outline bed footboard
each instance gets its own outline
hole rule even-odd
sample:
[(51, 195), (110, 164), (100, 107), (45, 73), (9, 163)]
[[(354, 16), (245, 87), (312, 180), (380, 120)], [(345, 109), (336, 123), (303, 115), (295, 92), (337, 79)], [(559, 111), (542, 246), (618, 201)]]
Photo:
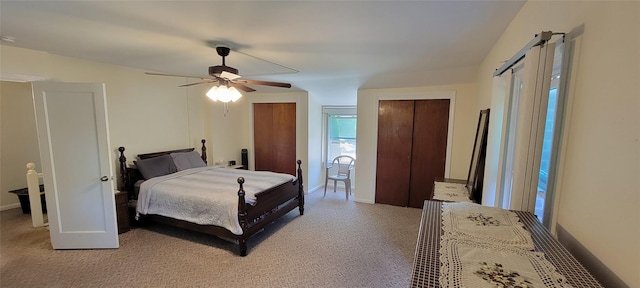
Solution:
[(299, 208), (300, 215), (304, 215), (304, 196), (301, 160), (297, 160), (298, 167), (297, 172), (297, 179), (292, 182), (283, 184), (261, 192), (256, 195), (256, 206), (246, 205), (245, 194), (243, 187), (245, 180), (242, 176), (238, 178), (239, 189), (238, 194), (238, 218), (243, 234), (238, 237), (239, 251), (240, 256), (246, 256), (247, 252), (246, 240), (272, 222), (297, 207)]

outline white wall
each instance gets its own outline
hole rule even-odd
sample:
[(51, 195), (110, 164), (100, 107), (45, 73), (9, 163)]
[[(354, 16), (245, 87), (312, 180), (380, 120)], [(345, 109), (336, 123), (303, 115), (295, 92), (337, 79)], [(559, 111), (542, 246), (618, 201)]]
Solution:
[(309, 95), (308, 122), (308, 162), (309, 162), (307, 167), (309, 176), (306, 181), (305, 186), (308, 192), (311, 192), (319, 188), (324, 184), (323, 180), (324, 170), (322, 163), (322, 121), (323, 123), (322, 107), (317, 98), (312, 94)]
[[(134, 161), (136, 154), (189, 147), (200, 148), (202, 138), (207, 140), (208, 163), (233, 160), (240, 162), (241, 148), (247, 148), (252, 153), (251, 112), (252, 102), (297, 102), (297, 157), (302, 160), (305, 182), (317, 187), (319, 180), (317, 164), (312, 165), (316, 171), (310, 176), (307, 168), (309, 147), (314, 147), (309, 141), (310, 136), (307, 131), (309, 126), (308, 108), (318, 106), (317, 101), (309, 103), (307, 92), (260, 93), (254, 92), (229, 105), (226, 114), (222, 103), (210, 101), (204, 94), (210, 87), (201, 85), (185, 88), (177, 86), (193, 81), (190, 79), (145, 75), (143, 70), (88, 61), (31, 50), (0, 45), (1, 53), (2, 75), (16, 75), (28, 78), (41, 78), (50, 81), (73, 82), (102, 82), (106, 84), (110, 136), (116, 176), (119, 167), (117, 147), (124, 146), (128, 162)], [(23, 124), (33, 128), (31, 132), (35, 133), (35, 118), (33, 114), (33, 106), (25, 101), (31, 101), (30, 84), (21, 97), (20, 109), (12, 111), (16, 104), (2, 92), (3, 105), (9, 99), (11, 103), (2, 106), (2, 168), (2, 194), (0, 207), (15, 207), (19, 199), (12, 195), (6, 195), (6, 191), (24, 187), (23, 183), (5, 180), (17, 175), (24, 179), (26, 161), (39, 162), (36, 138), (27, 135), (31, 129), (5, 129), (9, 123), (5, 118), (15, 118), (14, 113), (27, 120)], [(38, 157), (31, 156), (11, 162), (3, 160), (24, 148), (13, 142), (6, 142), (7, 139), (20, 139), (29, 138), (27, 145), (35, 145), (30, 153)]]
[(38, 146), (38, 140), (34, 114), (31, 87), (31, 83), (23, 83), (0, 81), (0, 129), (1, 133), (0, 142), (0, 209), (8, 209), (18, 207), (18, 197), (13, 194), (6, 192), (27, 187), (26, 176), (26, 163), (31, 162), (35, 162), (37, 171), (41, 171), (40, 160)]
[[(36, 169), (41, 170), (36, 130), (32, 96), (30, 84), (0, 81), (0, 119), (1, 126), (0, 147), (0, 210), (18, 207), (19, 200), (15, 195), (7, 193), (7, 191), (26, 187), (26, 162), (36, 162)], [(51, 62), (49, 54), (42, 52), (15, 48), (8, 46), (0, 45), (0, 78), (5, 79), (42, 79), (49, 78)]]
[[(125, 146), (127, 159), (131, 161), (140, 153), (190, 147), (199, 147), (200, 141), (205, 135), (204, 128), (206, 124), (203, 118), (210, 104), (197, 89), (184, 89), (176, 86), (185, 83), (186, 79), (168, 77), (146, 76), (142, 70), (87, 61), (30, 50), (1, 45), (0, 61), (2, 65), (2, 75), (23, 75), (29, 78), (42, 78), (51, 81), (74, 82), (106, 82), (107, 100), (111, 146), (113, 153), (114, 169), (118, 169), (118, 146)], [(33, 105), (25, 102), (32, 101), (30, 87), (20, 92), (21, 100), (10, 98), (13, 93), (4, 82), (2, 88), (2, 109), (2, 176), (2, 186), (0, 207), (13, 207), (18, 201), (17, 196), (5, 195), (7, 190), (24, 187), (21, 182), (26, 172), (25, 166), (27, 161), (35, 162), (39, 168), (39, 154), (37, 147), (36, 136), (29, 136), (35, 132), (35, 118), (33, 114)], [(25, 158), (13, 161), (4, 161), (11, 156), (29, 150)], [(24, 122), (20, 124), (6, 121), (5, 117), (23, 117)], [(8, 144), (7, 139), (23, 139), (24, 143)], [(33, 128), (14, 129), (15, 125), (23, 125)], [(225, 156), (227, 151), (217, 152)], [(13, 183), (8, 179), (19, 179)], [(36, 148), (27, 148), (34, 144)], [(21, 107), (15, 109), (16, 104)]]
[(457, 179), (466, 179), (468, 172), (475, 133), (479, 112), (476, 108), (476, 84), (458, 84), (448, 86), (384, 89), (360, 90), (358, 94), (357, 153), (358, 164), (357, 162), (356, 177), (359, 181), (354, 190), (355, 200), (360, 202), (375, 203), (375, 191), (377, 147), (377, 108), (379, 99), (439, 99), (455, 94), (455, 101), (450, 102), (454, 105), (453, 120), (453, 126), (449, 169), (445, 173), (446, 177)]
[[(558, 228), (568, 234), (563, 241), (609, 287), (640, 287), (640, 189), (640, 150), (639, 146), (640, 118), (640, 2), (594, 1), (527, 1), (480, 66), (478, 77), (478, 108), (492, 107), (492, 119), (503, 103), (503, 96), (493, 89), (493, 71), (531, 40), (535, 34), (543, 31), (572, 32), (576, 42), (573, 72), (569, 80), (569, 113), (565, 117), (565, 136), (561, 158), (562, 163), (558, 185)], [(485, 182), (495, 181), (497, 168), (496, 158), (500, 143), (497, 121), (492, 121), (489, 152)], [(487, 184), (484, 195), (496, 192)]]
[(228, 103), (226, 110), (224, 104), (220, 102), (212, 102), (206, 97), (203, 97), (210, 87), (207, 85), (198, 85), (205, 88), (198, 94), (202, 96), (198, 98), (212, 103), (203, 106), (207, 107), (207, 112), (205, 124), (208, 126), (205, 129), (207, 136), (205, 137), (210, 143), (207, 153), (210, 158), (210, 164), (214, 164), (220, 162), (227, 164), (229, 160), (235, 160), (237, 164), (241, 164), (241, 149), (249, 149), (248, 143), (243, 132), (245, 120), (245, 107), (248, 102), (247, 97), (242, 97), (234, 103)]

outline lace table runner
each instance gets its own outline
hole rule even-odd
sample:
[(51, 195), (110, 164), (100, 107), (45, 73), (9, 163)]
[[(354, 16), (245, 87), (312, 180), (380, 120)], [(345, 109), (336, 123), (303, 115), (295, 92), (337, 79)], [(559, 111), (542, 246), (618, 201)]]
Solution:
[(479, 205), (472, 203), (443, 203), (442, 208), (442, 219), (443, 229), (445, 233), (443, 237), (452, 237), (492, 243), (499, 245), (506, 245), (523, 249), (534, 250), (534, 245), (530, 233), (524, 229), (522, 224), (515, 213), (507, 210)]
[(457, 202), (472, 202), (469, 198), (468, 190), (466, 189), (465, 184), (460, 183), (438, 182), (434, 182), (434, 194), (433, 199), (435, 200)]
[[(443, 232), (442, 225), (442, 208), (443, 202), (425, 200), (424, 204), (419, 233), (417, 241), (410, 287), (415, 288), (427, 287), (431, 288), (440, 287), (440, 270), (443, 265), (439, 258)], [(521, 211), (513, 211), (524, 225), (525, 229), (531, 233), (535, 247), (535, 252), (543, 252), (545, 259), (555, 266), (557, 272), (566, 277), (566, 282), (575, 287), (594, 288), (603, 288), (593, 276), (577, 261), (573, 255), (558, 242), (538, 220), (532, 213)]]
[(488, 287), (573, 287), (566, 282), (565, 277), (559, 274), (551, 263), (546, 260), (543, 253), (530, 251), (512, 247), (499, 246), (492, 243), (478, 242), (466, 239), (459, 239), (442, 237), (441, 244), (441, 256), (440, 283), (441, 287), (475, 287), (479, 288)]

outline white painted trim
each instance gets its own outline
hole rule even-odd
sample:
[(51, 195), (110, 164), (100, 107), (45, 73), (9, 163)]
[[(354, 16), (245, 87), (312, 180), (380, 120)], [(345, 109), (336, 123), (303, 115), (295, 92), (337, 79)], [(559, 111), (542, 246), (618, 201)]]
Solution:
[(0, 206), (0, 211), (4, 211), (12, 209), (19, 208), (21, 207), (20, 203), (15, 203), (11, 204), (2, 206)]
[(305, 194), (310, 194), (320, 190), (323, 189), (323, 185), (319, 185), (313, 188), (308, 188)]
[(355, 196), (357, 195), (354, 190), (353, 198), (355, 202), (370, 204), (375, 204), (375, 197), (371, 199), (367, 199), (358, 197)]
[(32, 75), (20, 74), (14, 73), (0, 72), (0, 81), (19, 82), (23, 83), (27, 82), (44, 81), (49, 79), (47, 78), (42, 76)]

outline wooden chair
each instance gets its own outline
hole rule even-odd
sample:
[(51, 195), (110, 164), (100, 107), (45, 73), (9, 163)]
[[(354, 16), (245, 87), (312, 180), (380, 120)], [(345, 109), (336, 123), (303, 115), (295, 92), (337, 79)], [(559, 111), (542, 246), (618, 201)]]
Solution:
[[(346, 196), (347, 201), (349, 196), (351, 192), (351, 181), (350, 177), (351, 171), (354, 167), (355, 163), (355, 159), (350, 156), (342, 155), (334, 158), (331, 164), (326, 166), (326, 176), (325, 180), (324, 195), (326, 195), (327, 184), (329, 180), (334, 180), (334, 192), (336, 192), (337, 181), (344, 181)], [(335, 169), (331, 170), (335, 166), (338, 168), (335, 174), (329, 173), (336, 170)]]

